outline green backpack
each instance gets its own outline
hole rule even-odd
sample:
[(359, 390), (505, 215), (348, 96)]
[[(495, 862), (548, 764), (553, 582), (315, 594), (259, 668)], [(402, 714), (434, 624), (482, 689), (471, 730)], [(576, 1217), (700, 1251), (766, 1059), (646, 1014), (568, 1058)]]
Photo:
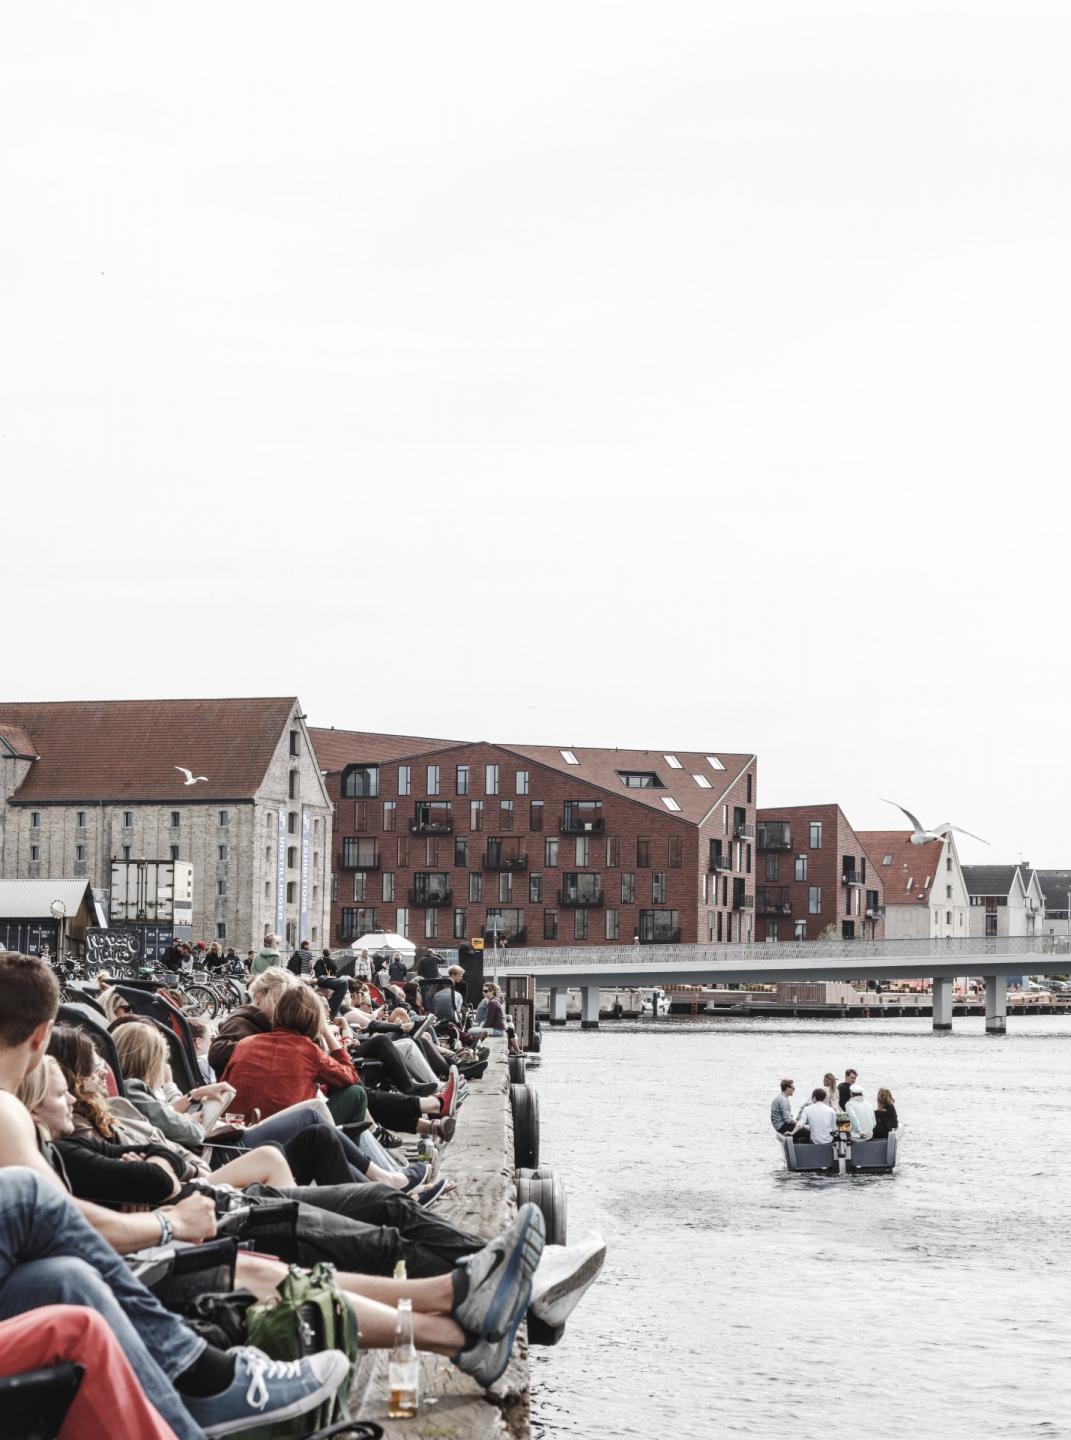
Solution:
[[(358, 1354), (357, 1318), (335, 1283), (335, 1266), (321, 1262), (307, 1272), (293, 1265), (277, 1288), (278, 1296), (250, 1307), (247, 1313), (248, 1342), (275, 1360), (293, 1361), (326, 1349), (340, 1349), (354, 1364)], [(249, 1440), (296, 1440), (348, 1416), (349, 1374), (337, 1393), (316, 1410), (296, 1419), (243, 1432)]]

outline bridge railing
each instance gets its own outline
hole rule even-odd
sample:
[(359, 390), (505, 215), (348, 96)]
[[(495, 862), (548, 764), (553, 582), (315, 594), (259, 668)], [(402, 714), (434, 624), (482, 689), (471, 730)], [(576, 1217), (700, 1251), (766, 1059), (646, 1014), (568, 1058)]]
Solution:
[(731, 969), (808, 965), (825, 961), (856, 962), (871, 968), (885, 961), (895, 965), (914, 960), (932, 960), (945, 965), (961, 959), (966, 973), (988, 956), (1066, 956), (1071, 971), (1071, 939), (1048, 934), (1028, 936), (915, 939), (746, 943), (607, 946), (570, 946), (500, 950), (497, 969), (522, 972), (560, 966), (588, 970), (641, 968), (669, 971), (679, 966), (723, 967)]

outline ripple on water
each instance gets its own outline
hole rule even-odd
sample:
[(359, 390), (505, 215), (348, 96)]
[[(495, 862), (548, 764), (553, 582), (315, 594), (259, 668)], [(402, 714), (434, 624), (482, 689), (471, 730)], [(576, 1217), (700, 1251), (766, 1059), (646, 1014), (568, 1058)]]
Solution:
[[(1039, 1099), (1071, 1088), (1071, 1020), (1020, 1021), (1000, 1042), (984, 1036), (980, 1022), (958, 1022), (952, 1038), (932, 1035), (927, 1022), (676, 1022), (545, 1032), (542, 1066), (529, 1075), (541, 1092), (542, 1154), (567, 1180), (571, 1235), (599, 1227), (611, 1242), (605, 1271), (576, 1312), (559, 1347), (532, 1351), (534, 1435), (589, 1440), (746, 1436), (798, 1440), (878, 1440), (1071, 1436), (1063, 1393), (1071, 1336), (1067, 1291), (1071, 1161)], [(786, 1174), (765, 1118), (780, 1075), (795, 1074), (799, 1092), (850, 1063), (856, 1065), (871, 1097), (881, 1083), (893, 1089), (907, 1130), (901, 1166), (894, 1177), (838, 1182)]]

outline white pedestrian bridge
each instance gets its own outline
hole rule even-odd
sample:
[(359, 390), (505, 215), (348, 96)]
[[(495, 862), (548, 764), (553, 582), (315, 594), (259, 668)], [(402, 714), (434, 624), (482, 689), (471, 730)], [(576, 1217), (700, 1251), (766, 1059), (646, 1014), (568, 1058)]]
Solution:
[(599, 988), (642, 987), (671, 983), (712, 985), (768, 983), (794, 981), (932, 979), (934, 1029), (951, 1028), (953, 983), (956, 977), (979, 976), (985, 980), (986, 1027), (992, 1034), (1005, 1032), (1007, 977), (1062, 974), (1071, 971), (1071, 941), (1064, 937), (1036, 936), (866, 941), (862, 940), (694, 945), (645, 944), (506, 949), (485, 957), (485, 970), (496, 964), (499, 975), (530, 975), (550, 988), (552, 1024), (564, 1021), (567, 989), (583, 991), (582, 1023), (589, 1028), (598, 1024)]

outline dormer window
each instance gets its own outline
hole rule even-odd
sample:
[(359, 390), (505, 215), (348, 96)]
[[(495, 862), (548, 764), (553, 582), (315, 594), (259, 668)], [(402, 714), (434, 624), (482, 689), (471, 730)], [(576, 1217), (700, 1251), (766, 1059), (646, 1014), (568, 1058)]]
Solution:
[(375, 765), (350, 765), (342, 773), (342, 798), (363, 798), (379, 796), (379, 767)]
[(640, 789), (647, 788), (664, 788), (663, 783), (655, 772), (639, 771), (617, 771), (619, 777), (626, 788)]

